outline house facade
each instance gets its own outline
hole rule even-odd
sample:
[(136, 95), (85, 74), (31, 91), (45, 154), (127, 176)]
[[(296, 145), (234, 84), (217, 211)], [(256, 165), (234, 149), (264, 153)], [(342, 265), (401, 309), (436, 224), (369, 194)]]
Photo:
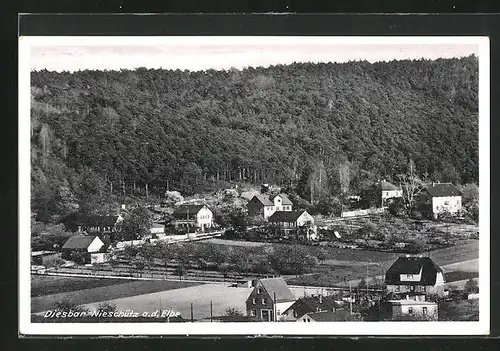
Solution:
[(175, 209), (173, 214), (174, 220), (172, 223), (175, 228), (196, 228), (202, 231), (204, 231), (212, 227), (213, 227), (213, 212), (205, 205), (181, 205)]
[(247, 205), (247, 211), (250, 216), (262, 216), (266, 221), (275, 211), (292, 211), (292, 203), (285, 194), (279, 194), (273, 197), (267, 194), (259, 194), (251, 198)]
[(387, 200), (395, 198), (399, 198), (403, 196), (403, 193), (401, 188), (385, 180), (384, 180), (379, 183), (379, 187), (380, 195), (382, 206), (386, 206)]
[(420, 208), (425, 215), (430, 216), (437, 219), (440, 213), (447, 212), (454, 214), (458, 212), (462, 209), (462, 193), (452, 183), (432, 183), (432, 184), (424, 188), (419, 195), (419, 202)]
[(253, 321), (267, 322), (278, 321), (285, 319), (280, 315), (294, 303), (296, 299), (294, 295), (287, 285), (283, 278), (266, 278), (257, 281), (253, 290), (246, 301), (247, 316)]
[(444, 296), (444, 285), (445, 281), (442, 269), (433, 262), (429, 257), (415, 256), (408, 255), (403, 257), (399, 257), (394, 264), (390, 267), (386, 273), (385, 280), (388, 292), (397, 294), (406, 293), (418, 293), (431, 294), (440, 296)]
[(410, 317), (421, 318), (427, 320), (438, 320), (438, 307), (437, 303), (430, 301), (422, 301), (410, 299), (404, 299), (402, 300), (389, 300), (384, 303), (384, 308), (386, 312), (386, 317), (393, 319), (404, 319)]

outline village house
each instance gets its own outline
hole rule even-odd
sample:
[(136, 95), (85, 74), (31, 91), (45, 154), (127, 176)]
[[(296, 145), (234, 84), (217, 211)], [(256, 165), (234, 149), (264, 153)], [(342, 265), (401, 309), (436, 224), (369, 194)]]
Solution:
[(269, 223), (273, 225), (277, 229), (286, 233), (293, 231), (297, 231), (296, 235), (305, 237), (306, 240), (315, 240), (317, 237), (317, 228), (314, 224), (314, 218), (304, 210), (299, 211), (277, 211), (272, 214), (268, 219)]
[(360, 200), (364, 203), (366, 207), (385, 207), (389, 204), (392, 199), (401, 198), (403, 195), (402, 189), (400, 187), (393, 184), (389, 182), (384, 179), (369, 186), (364, 188), (361, 193)]
[(388, 292), (398, 293), (417, 292), (428, 294), (434, 294), (440, 296), (444, 296), (444, 285), (445, 281), (442, 269), (438, 266), (428, 257), (407, 255), (398, 258), (394, 264), (390, 267), (386, 273), (385, 280)]
[(336, 311), (327, 311), (311, 312), (303, 315), (297, 318), (296, 322), (326, 322), (347, 321), (356, 321), (356, 319), (351, 315), (349, 311), (343, 310), (338, 310)]
[(252, 321), (269, 322), (282, 320), (281, 313), (290, 307), (294, 303), (296, 299), (293, 293), (288, 287), (283, 278), (265, 278), (257, 281), (253, 290), (246, 301), (247, 316), (251, 317)]
[(71, 259), (72, 254), (76, 252), (88, 254), (85, 260), (90, 262), (90, 254), (100, 252), (105, 245), (98, 236), (94, 235), (90, 236), (80, 235), (74, 235), (69, 238), (62, 247), (62, 258), (67, 259)]
[(274, 212), (279, 211), (292, 211), (292, 203), (285, 194), (280, 194), (273, 196), (266, 194), (259, 194), (251, 198), (247, 205), (247, 209), (248, 215), (253, 216), (261, 216), (267, 220)]
[(150, 227), (150, 232), (152, 236), (163, 236), (165, 233), (165, 226), (162, 224), (157, 223), (153, 223), (151, 229)]
[(445, 212), (455, 214), (462, 209), (462, 193), (452, 183), (432, 183), (423, 189), (418, 198), (420, 208), (423, 214), (437, 219), (439, 214)]
[(282, 315), (286, 321), (294, 321), (303, 316), (309, 313), (313, 313), (323, 311), (327, 311), (334, 312), (343, 308), (339, 303), (335, 301), (333, 296), (313, 295), (314, 296), (301, 297), (296, 301), (287, 309), (282, 313)]
[(213, 227), (213, 214), (211, 210), (205, 205), (181, 205), (175, 209), (173, 214), (174, 220), (172, 223), (175, 228), (194, 228), (203, 231)]
[(379, 188), (382, 206), (386, 205), (388, 199), (399, 198), (401, 198), (403, 195), (402, 189), (400, 187), (388, 182), (384, 179), (379, 184)]

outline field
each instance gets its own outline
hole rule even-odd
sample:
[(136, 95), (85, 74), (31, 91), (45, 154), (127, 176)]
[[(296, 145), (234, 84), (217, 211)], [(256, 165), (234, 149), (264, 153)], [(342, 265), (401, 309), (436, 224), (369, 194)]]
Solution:
[[(101, 286), (85, 289), (55, 293), (49, 295), (33, 297), (31, 299), (31, 312), (34, 313), (45, 311), (54, 307), (55, 303), (64, 300), (69, 300), (79, 305), (140, 295), (161, 291), (177, 289), (198, 285), (198, 283), (179, 281), (139, 281), (121, 280), (116, 283), (117, 279), (108, 279), (115, 282), (115, 284), (105, 286)], [(67, 281), (65, 277), (49, 277), (52, 278), (61, 279), (61, 282)], [(49, 281), (55, 286), (55, 280), (49, 278)], [(96, 279), (90, 278), (89, 283)], [(77, 278), (80, 279), (88, 279), (86, 278)]]
[(118, 279), (89, 278), (54, 276), (36, 275), (31, 275), (31, 297), (43, 296), (58, 293), (70, 292), (85, 289), (89, 289), (126, 283), (132, 280)]
[[(225, 315), (225, 310), (231, 307), (235, 308), (246, 315), (246, 307), (245, 302), (253, 288), (242, 288), (230, 287), (224, 284), (206, 284), (193, 287), (188, 287), (177, 289), (115, 299), (107, 301), (116, 305), (118, 310), (133, 310), (140, 313), (145, 312), (152, 312), (160, 309), (164, 310), (169, 309), (180, 312), (183, 319), (190, 319), (191, 314), (191, 302), (193, 305), (193, 315), (194, 319), (210, 318), (210, 301), (212, 301), (212, 312), (213, 316), (218, 316)], [(98, 302), (84, 305), (91, 309), (96, 309)]]

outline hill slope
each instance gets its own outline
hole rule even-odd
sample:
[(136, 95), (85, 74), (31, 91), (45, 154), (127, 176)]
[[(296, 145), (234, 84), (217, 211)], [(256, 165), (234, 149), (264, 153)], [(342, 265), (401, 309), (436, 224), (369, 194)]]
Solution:
[(364, 62), (278, 65), (267, 68), (220, 71), (211, 70), (197, 72), (141, 69), (129, 71), (32, 72), (32, 178), (34, 211), (48, 215), (65, 211), (97, 194), (100, 199), (124, 189), (164, 187), (190, 193), (216, 187), (219, 181), (269, 182), (301, 187), (312, 173), (325, 174), (330, 185), (327, 192), (337, 193), (340, 186), (339, 169), (348, 168), (351, 190), (356, 190), (365, 182), (382, 177), (389, 178), (404, 170), (409, 159), (413, 159), (419, 172), (427, 174), (430, 179), (465, 183), (478, 181), (478, 57), (471, 56), (466, 58), (375, 63)]

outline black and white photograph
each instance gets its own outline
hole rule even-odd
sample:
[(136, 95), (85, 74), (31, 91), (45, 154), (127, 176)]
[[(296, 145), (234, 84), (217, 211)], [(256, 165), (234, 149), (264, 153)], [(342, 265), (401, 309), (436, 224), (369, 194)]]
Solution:
[(27, 37), (19, 38), (20, 114), (19, 118), (20, 206), (20, 325), (26, 334), (218, 334), (433, 335), (488, 334), (489, 322), (489, 48), (488, 37), (328, 37), (230, 36), (138, 37)]

